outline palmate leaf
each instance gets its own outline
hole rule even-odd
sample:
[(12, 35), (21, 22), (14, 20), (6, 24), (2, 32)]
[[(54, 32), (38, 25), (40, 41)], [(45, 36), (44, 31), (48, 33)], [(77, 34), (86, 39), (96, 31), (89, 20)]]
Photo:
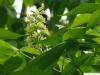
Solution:
[(49, 75), (48, 72), (48, 68), (52, 67), (53, 65), (54, 67), (54, 63), (55, 65), (57, 61), (64, 50), (65, 48), (65, 43), (63, 43), (55, 47), (51, 50), (47, 52), (42, 54), (42, 55), (39, 56), (35, 59), (29, 63), (28, 64), (24, 70), (14, 73), (13, 75), (30, 75), (28, 74), (33, 75)]
[(95, 52), (91, 51), (89, 52), (88, 50), (87, 53), (82, 54), (81, 56), (76, 59), (75, 58), (77, 66), (79, 66), (81, 70), (85, 73), (86, 72), (97, 72), (95, 71), (94, 71), (92, 67), (91, 66), (95, 64), (96, 65), (100, 65), (97, 63), (100, 63), (98, 60), (99, 60), (98, 56), (96, 54), (97, 50), (97, 48)]
[[(95, 61), (92, 59), (93, 56), (89, 54), (82, 55), (76, 58), (74, 57), (74, 60), (70, 61), (69, 63), (66, 64), (66, 66), (65, 66), (64, 70), (63, 70), (62, 75), (72, 75), (75, 71), (79, 71), (80, 74), (79, 75), (81, 74), (81, 66), (83, 66), (83, 65), (89, 65), (90, 66), (93, 62), (92, 61)], [(91, 61), (91, 62), (90, 62)]]

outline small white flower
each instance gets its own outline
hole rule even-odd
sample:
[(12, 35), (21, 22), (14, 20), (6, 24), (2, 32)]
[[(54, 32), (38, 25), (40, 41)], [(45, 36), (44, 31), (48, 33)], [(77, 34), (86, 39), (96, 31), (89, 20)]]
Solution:
[(40, 33), (42, 31), (38, 29), (37, 32)]

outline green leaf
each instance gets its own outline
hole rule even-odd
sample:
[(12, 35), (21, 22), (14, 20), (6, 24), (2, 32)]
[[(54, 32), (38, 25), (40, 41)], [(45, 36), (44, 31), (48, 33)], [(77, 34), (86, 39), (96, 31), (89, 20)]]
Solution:
[[(87, 66), (93, 64), (93, 57), (95, 57), (91, 54), (85, 54), (83, 55), (82, 55), (76, 59), (77, 62), (75, 63), (79, 66), (84, 66), (82, 65)], [(90, 63), (90, 61), (91, 61), (91, 62)]]
[[(51, 30), (56, 31), (57, 29), (57, 27), (55, 25), (59, 23), (59, 21), (61, 18), (61, 17), (66, 9), (66, 6), (68, 10), (70, 10), (78, 5), (80, 2), (79, 0), (62, 0), (64, 1), (58, 0), (42, 0), (46, 8), (49, 8), (53, 15), (51, 20), (50, 18), (50, 20), (47, 25), (49, 26), (47, 27)], [(60, 4), (59, 6), (57, 5)]]
[(75, 39), (70, 39), (66, 41), (66, 55), (68, 55), (68, 57), (73, 58), (74, 58), (77, 51), (79, 50), (78, 43)]
[(90, 54), (89, 52), (88, 54), (82, 55), (82, 56), (78, 58), (78, 62), (80, 62), (76, 64), (80, 64), (80, 69), (84, 72), (91, 72), (92, 70), (91, 65), (95, 64), (95, 57), (93, 53)]
[(9, 30), (9, 26), (10, 26), (17, 20), (16, 16), (16, 12), (15, 12), (14, 8), (8, 7), (6, 8), (8, 13), (8, 18), (6, 23)]
[(20, 49), (22, 52), (26, 52), (31, 54), (40, 55), (41, 53), (42, 52), (34, 48), (28, 47), (24, 47)]
[(28, 6), (32, 6), (34, 4), (34, 0), (23, 0), (24, 4)]
[(0, 0), (0, 7), (2, 5), (3, 1), (4, 0)]
[(98, 37), (96, 38), (92, 39), (99, 44), (100, 44), (100, 37)]
[(20, 37), (22, 36), (19, 34), (14, 33), (10, 31), (2, 29), (0, 29), (0, 39), (16, 39)]
[(57, 61), (64, 50), (65, 48), (65, 43), (61, 43), (63, 44), (57, 45), (57, 46), (53, 48), (49, 51), (41, 55), (34, 60), (33, 60), (32, 64), (35, 65), (37, 64), (37, 67), (41, 69), (45, 69), (56, 62)]
[(6, 61), (3, 65), (0, 66), (0, 75), (4, 75), (1, 73), (4, 73), (6, 75), (10, 74), (16, 70), (22, 63), (23, 60), (21, 60), (23, 59), (17, 56), (16, 57), (12, 57)]
[(4, 63), (6, 59), (7, 60), (10, 56), (13, 56), (15, 52), (13, 48), (13, 46), (12, 46), (6, 42), (5, 42), (2, 40), (0, 40), (0, 64)]
[(76, 68), (77, 69), (75, 65), (71, 62), (70, 62), (67, 64), (66, 65), (62, 73), (62, 75), (70, 75), (75, 72)]
[(73, 21), (75, 22), (73, 22), (71, 27), (76, 27), (81, 25), (87, 23), (91, 16), (91, 14), (81, 14), (78, 16), (76, 16), (75, 20)]
[(98, 10), (92, 14), (87, 24), (88, 24), (88, 27), (93, 27), (99, 24), (100, 20), (100, 10)]
[(64, 57), (62, 55), (59, 59), (59, 61), (57, 63), (59, 67), (60, 71), (61, 71), (65, 68), (66, 64), (70, 63), (68, 62), (71, 62)]
[(42, 41), (41, 42), (46, 45), (55, 46), (61, 42), (62, 42), (62, 37), (64, 33), (66, 30), (66, 28), (63, 28), (58, 31), (52, 34), (52, 36), (51, 36), (46, 39)]
[(96, 72), (100, 72), (100, 65), (92, 65), (93, 70)]
[(6, 8), (5, 7), (1, 7), (0, 5), (0, 27), (4, 27), (6, 23), (8, 17)]
[(70, 28), (65, 32), (63, 36), (63, 40), (66, 40), (76, 38), (83, 38), (84, 34), (85, 34), (86, 28), (84, 27), (78, 27), (74, 28)]
[(12, 56), (13, 55), (15, 51), (14, 52), (13, 46), (12, 46), (8, 43), (2, 40), (0, 40), (0, 56), (4, 54), (4, 55), (8, 55)]
[(100, 3), (100, 0), (95, 0), (96, 3)]
[(17, 72), (10, 74), (13, 75), (51, 75), (52, 74), (52, 70), (45, 70), (45, 71), (37, 68), (35, 67), (32, 69), (30, 69), (31, 67), (30, 65), (30, 67), (28, 71), (21, 72)]
[(9, 4), (12, 5), (13, 4), (15, 0), (9, 0)]
[(100, 33), (95, 30), (90, 28), (90, 30), (89, 28), (86, 32), (86, 34), (91, 35), (97, 36), (100, 37)]
[(82, 4), (75, 8), (70, 11), (67, 15), (73, 15), (85, 13), (90, 13), (96, 10), (99, 10), (100, 8), (100, 4), (98, 3), (99, 4), (95, 3), (88, 3), (86, 4)]
[[(55, 47), (51, 50), (49, 51), (44, 53), (29, 63), (25, 69), (24, 70), (17, 73), (14, 75), (30, 75), (28, 74), (33, 75), (48, 75), (46, 73), (47, 71), (45, 70), (53, 66), (57, 61), (64, 50), (65, 48), (65, 43), (63, 43)], [(39, 74), (39, 72), (40, 72), (40, 73)]]

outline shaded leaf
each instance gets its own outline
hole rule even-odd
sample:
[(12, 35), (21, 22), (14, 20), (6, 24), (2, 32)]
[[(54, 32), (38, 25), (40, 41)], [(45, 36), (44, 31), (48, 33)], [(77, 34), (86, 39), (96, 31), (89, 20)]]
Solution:
[(62, 37), (64, 33), (66, 30), (66, 28), (63, 28), (58, 31), (52, 34), (52, 36), (51, 36), (46, 39), (42, 41), (42, 43), (47, 45), (54, 46), (60, 43), (61, 41), (62, 43)]
[(5, 7), (0, 7), (0, 27), (4, 27), (6, 23), (8, 18), (7, 11)]
[[(51, 65), (52, 66), (56, 63), (54, 62), (58, 62), (57, 61), (64, 50), (65, 48), (65, 44), (63, 44), (65, 43), (61, 44), (57, 46), (51, 50), (41, 55), (34, 60), (30, 62), (24, 70), (16, 73), (15, 75), (30, 75), (28, 74), (33, 75), (35, 74), (36, 75), (47, 75), (47, 73), (46, 68), (48, 71), (48, 67), (49, 69)], [(49, 75), (49, 74), (48, 73), (48, 75)]]
[(6, 42), (5, 42), (2, 40), (0, 40), (0, 64), (3, 64), (9, 57), (14, 55), (15, 52), (12, 46)]
[(22, 58), (21, 58), (17, 56), (16, 57), (12, 57), (6, 61), (3, 65), (0, 66), (0, 75), (4, 75), (1, 73), (5, 73), (3, 74), (6, 75), (13, 73), (11, 72), (14, 72), (14, 70), (16, 70), (22, 63)]
[(62, 75), (70, 75), (75, 72), (76, 68), (76, 66), (71, 62), (69, 63), (65, 66), (65, 68), (62, 73)]
[(14, 33), (10, 31), (2, 29), (0, 29), (0, 36), (1, 34), (0, 39), (17, 39), (18, 38), (22, 36), (19, 34)]
[(90, 13), (96, 10), (99, 10), (100, 8), (100, 4), (98, 3), (99, 4), (93, 3), (88, 3), (86, 4), (82, 4), (75, 8), (70, 11), (67, 15), (72, 15), (85, 13)]
[(92, 65), (92, 69), (93, 68), (95, 72), (100, 72), (100, 65)]

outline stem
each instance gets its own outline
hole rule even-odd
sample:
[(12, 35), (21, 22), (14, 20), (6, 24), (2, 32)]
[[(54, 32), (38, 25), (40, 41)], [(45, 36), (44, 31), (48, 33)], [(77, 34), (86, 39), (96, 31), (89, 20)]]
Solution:
[(62, 72), (64, 68), (64, 59), (63, 57), (62, 66)]
[(30, 57), (22, 52), (20, 52), (21, 54), (28, 58), (32, 60), (33, 58)]
[(80, 75), (84, 75), (83, 71), (82, 71), (78, 65), (74, 65), (78, 68)]

